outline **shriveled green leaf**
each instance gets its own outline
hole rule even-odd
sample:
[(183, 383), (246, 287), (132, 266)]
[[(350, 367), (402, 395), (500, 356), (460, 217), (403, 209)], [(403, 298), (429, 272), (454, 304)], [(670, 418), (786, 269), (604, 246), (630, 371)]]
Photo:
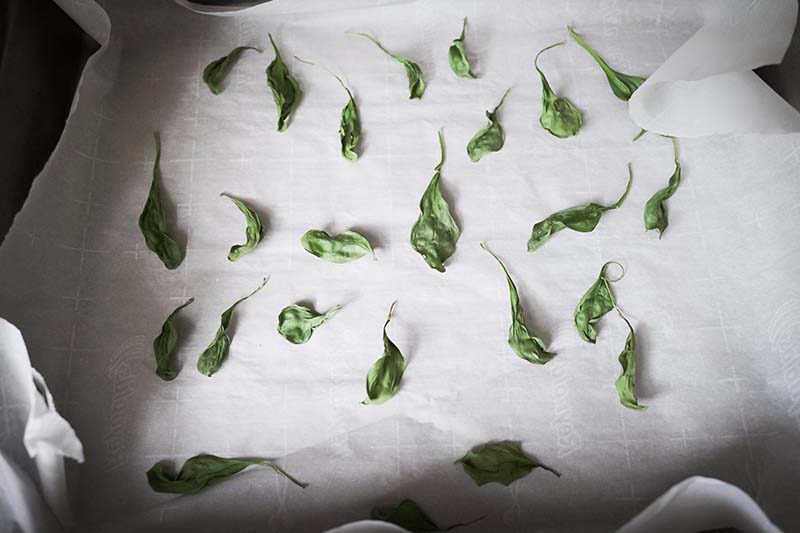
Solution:
[(442, 133), (438, 132), (441, 155), (440, 163), (435, 167), (435, 172), (420, 201), (420, 215), (412, 228), (410, 238), (412, 246), (424, 259), (430, 267), (440, 272), (445, 272), (444, 262), (455, 252), (456, 244), (460, 235), (460, 231), (449, 210), (449, 206), (442, 195), (439, 183), (441, 170), (445, 160), (445, 148)]
[(595, 344), (597, 333), (593, 326), (617, 305), (609, 283), (618, 281), (621, 277), (614, 279), (609, 279), (606, 274), (608, 267), (613, 264), (623, 268), (618, 263), (611, 261), (603, 265), (597, 280), (586, 292), (581, 299), (574, 312), (574, 322), (580, 336), (584, 341)]
[(365, 37), (374, 43), (379, 49), (403, 65), (407, 74), (409, 89), (409, 99), (418, 99), (422, 97), (426, 86), (423, 77), (422, 70), (418, 64), (402, 56), (390, 52), (371, 36), (365, 33), (353, 32), (348, 34)]
[(509, 440), (504, 441), (487, 443), (467, 452), (465, 456), (455, 462), (456, 464), (461, 463), (464, 470), (478, 486), (494, 482), (507, 486), (513, 482), (526, 476), (535, 468), (543, 468), (560, 478), (560, 473), (553, 469), (540, 463), (526, 455), (522, 450), (519, 443)]
[(571, 26), (566, 27), (570, 35), (575, 41), (591, 55), (601, 68), (607, 77), (610, 86), (615, 96), (624, 101), (628, 101), (634, 92), (645, 82), (646, 78), (638, 76), (624, 74), (614, 70), (575, 32)]
[(460, 527), (465, 527), (481, 520), (485, 517), (481, 517), (466, 523), (462, 523), (454, 524), (445, 528), (440, 528), (422, 509), (414, 500), (409, 499), (405, 499), (395, 506), (382, 506), (374, 508), (370, 514), (370, 519), (383, 521), (391, 523), (413, 533), (439, 532), (448, 531)]
[(336, 305), (324, 314), (319, 314), (312, 310), (304, 306), (298, 305), (291, 305), (284, 308), (280, 313), (278, 319), (278, 331), (285, 339), (294, 344), (302, 344), (308, 341), (312, 335), (313, 330), (324, 323), (341, 309), (341, 305)]
[(375, 362), (367, 374), (366, 381), (367, 398), (361, 403), (366, 405), (371, 404), (380, 404), (384, 403), (393, 397), (399, 389), (403, 374), (407, 364), (405, 359), (397, 347), (387, 336), (386, 329), (392, 317), (391, 316), (396, 302), (391, 305), (383, 330), (383, 339), (384, 349), (382, 357)]
[(188, 459), (176, 475), (165, 471), (163, 465), (159, 463), (155, 464), (147, 473), (148, 484), (155, 492), (182, 494), (196, 494), (211, 484), (228, 478), (251, 466), (257, 465), (270, 467), (276, 472), (302, 488), (306, 488), (307, 484), (299, 481), (291, 476), (273, 462), (267, 460), (253, 459), (225, 458), (209, 454), (201, 454)]
[(287, 121), (301, 98), (302, 92), (300, 86), (283, 61), (279, 50), (275, 43), (270, 33), (269, 38), (275, 54), (275, 58), (266, 69), (267, 79), (267, 83), (272, 92), (278, 115), (277, 126), (277, 130), (280, 132), (287, 130), (288, 125)]
[(202, 78), (212, 93), (216, 95), (220, 94), (221, 90), (220, 85), (233, 67), (241, 53), (247, 50), (253, 50), (262, 53), (261, 48), (246, 46), (241, 46), (235, 48), (227, 55), (213, 61), (204, 68)]
[(172, 311), (163, 324), (160, 334), (154, 339), (153, 346), (154, 353), (157, 365), (156, 374), (165, 381), (171, 381), (178, 375), (179, 371), (171, 368), (170, 361), (170, 356), (176, 347), (178, 340), (178, 331), (173, 323), (173, 319), (178, 312), (193, 302), (194, 298), (192, 297)]
[(309, 230), (302, 236), (301, 241), (303, 248), (313, 255), (334, 263), (345, 263), (357, 260), (369, 253), (375, 254), (367, 238), (356, 232), (347, 230), (333, 237), (323, 230)]
[(555, 357), (556, 353), (547, 351), (545, 344), (537, 335), (530, 333), (526, 325), (524, 313), (516, 287), (508, 271), (502, 261), (481, 242), (481, 247), (485, 250), (499, 263), (505, 274), (509, 289), (512, 314), (512, 320), (509, 330), (509, 337), (508, 342), (513, 351), (521, 358), (535, 364), (545, 364)]
[(619, 315), (625, 322), (629, 330), (624, 349), (620, 354), (618, 360), (622, 368), (622, 372), (615, 382), (615, 386), (617, 390), (620, 402), (625, 407), (635, 410), (643, 410), (647, 407), (639, 404), (635, 393), (636, 371), (635, 346), (635, 338), (634, 331), (630, 323), (621, 312), (617, 309)]
[(451, 68), (456, 75), (463, 78), (475, 79), (476, 77), (471, 68), (464, 45), (465, 31), (467, 21), (466, 16), (463, 20), (462, 31), (460, 37), (454, 40), (448, 51), (448, 57)]
[(252, 292), (246, 296), (238, 300), (221, 314), (221, 323), (212, 341), (203, 352), (198, 359), (197, 368), (200, 373), (209, 377), (218, 371), (226, 357), (231, 343), (231, 340), (226, 331), (230, 323), (234, 310), (238, 305), (258, 292), (266, 285), (268, 278), (264, 278), (262, 284)]
[(607, 211), (619, 208), (624, 202), (630, 190), (633, 177), (631, 164), (628, 163), (629, 178), (624, 193), (614, 204), (607, 206), (591, 203), (587, 205), (569, 208), (555, 213), (534, 225), (527, 246), (529, 252), (533, 252), (543, 245), (552, 235), (566, 228), (585, 233), (593, 231), (599, 222), (603, 214)]
[(168, 233), (166, 214), (161, 202), (160, 191), (161, 172), (160, 167), (161, 145), (159, 132), (154, 132), (156, 155), (153, 171), (153, 177), (147, 200), (138, 221), (139, 226), (144, 236), (147, 247), (156, 254), (166, 267), (171, 270), (177, 268), (183, 260), (184, 254), (177, 243)]
[(558, 96), (554, 93), (545, 76), (538, 66), (538, 58), (544, 52), (554, 47), (563, 45), (564, 41), (545, 48), (538, 53), (534, 61), (534, 65), (541, 78), (542, 86), (542, 112), (540, 118), (540, 123), (543, 128), (558, 138), (565, 138), (576, 135), (580, 130), (582, 123), (582, 113), (567, 98)]
[[(356, 150), (360, 140), (361, 125), (357, 105), (351, 92), (340, 77), (324, 66), (320, 65), (321, 67), (335, 78), (347, 93), (348, 97), (348, 102), (342, 111), (339, 132), (341, 147), (341, 153), (344, 158), (350, 161), (356, 161), (358, 157)], [(294, 57), (299, 61), (313, 66), (317, 66), (315, 63), (301, 59), (296, 56)]]
[(681, 167), (678, 155), (677, 139), (672, 138), (674, 151), (675, 167), (674, 172), (670, 178), (666, 187), (658, 191), (647, 201), (644, 211), (644, 220), (646, 230), (650, 230), (655, 229), (661, 238), (668, 225), (668, 217), (665, 202), (675, 193), (679, 186), (681, 181)]
[(497, 119), (497, 112), (503, 104), (510, 88), (504, 94), (497, 106), (491, 112), (486, 110), (486, 116), (490, 122), (478, 131), (469, 142), (467, 146), (467, 152), (470, 159), (474, 162), (478, 162), (486, 154), (499, 151), (504, 146), (504, 131), (501, 125)]
[(232, 246), (228, 254), (228, 260), (233, 262), (238, 261), (241, 257), (254, 250), (261, 241), (263, 237), (263, 230), (261, 221), (257, 213), (253, 211), (242, 201), (226, 193), (221, 193), (221, 195), (230, 199), (236, 206), (244, 216), (246, 221), (246, 243)]

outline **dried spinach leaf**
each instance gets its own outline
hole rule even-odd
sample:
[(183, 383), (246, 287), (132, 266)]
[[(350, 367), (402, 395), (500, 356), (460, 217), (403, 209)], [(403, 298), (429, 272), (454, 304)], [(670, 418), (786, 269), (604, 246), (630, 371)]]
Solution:
[(512, 314), (512, 321), (509, 331), (508, 343), (514, 352), (521, 358), (535, 364), (544, 364), (550, 361), (557, 353), (547, 352), (544, 342), (537, 336), (529, 332), (525, 322), (524, 312), (522, 308), (516, 287), (508, 271), (502, 261), (481, 242), (481, 247), (494, 257), (504, 271), (509, 288)]
[(267, 79), (267, 83), (272, 92), (278, 113), (277, 130), (280, 132), (287, 130), (288, 125), (287, 121), (301, 98), (302, 92), (298, 83), (282, 60), (280, 52), (274, 41), (270, 33), (269, 38), (275, 54), (275, 58), (266, 69)]
[(172, 474), (165, 471), (162, 464), (158, 463), (146, 472), (149, 486), (156, 492), (182, 494), (196, 494), (212, 483), (226, 479), (253, 465), (267, 466), (301, 488), (305, 488), (307, 484), (299, 481), (291, 476), (271, 461), (233, 458), (224, 458), (209, 454), (201, 454), (188, 459), (177, 474)]
[(609, 261), (603, 265), (598, 278), (582, 297), (574, 312), (574, 322), (580, 336), (584, 341), (595, 344), (598, 332), (593, 327), (602, 317), (615, 308), (616, 302), (610, 284), (619, 280), (624, 274), (624, 269), (619, 277), (613, 279), (607, 278), (606, 271), (611, 264), (621, 267), (620, 263)]
[(615, 386), (617, 390), (620, 402), (625, 407), (635, 410), (643, 410), (647, 407), (639, 404), (635, 393), (636, 370), (635, 349), (635, 338), (634, 331), (630, 323), (624, 315), (617, 309), (618, 314), (625, 322), (628, 327), (629, 331), (623, 351), (619, 355), (618, 360), (622, 368), (622, 372), (615, 382)]
[(153, 177), (147, 200), (138, 221), (139, 226), (144, 236), (147, 247), (156, 254), (166, 267), (171, 270), (177, 268), (183, 260), (184, 254), (177, 243), (168, 233), (166, 215), (160, 197), (160, 187), (161, 173), (160, 168), (161, 144), (159, 132), (154, 132), (156, 155), (153, 171)]
[(439, 186), (441, 169), (445, 161), (445, 148), (442, 133), (438, 132), (441, 155), (440, 163), (435, 167), (435, 172), (420, 201), (420, 215), (411, 230), (410, 240), (414, 250), (420, 253), (430, 267), (440, 272), (445, 272), (444, 262), (454, 253), (457, 241), (460, 235), (460, 231), (449, 210), (449, 206), (443, 197)]
[[(335, 78), (347, 93), (349, 99), (341, 114), (339, 133), (341, 146), (341, 153), (344, 158), (350, 161), (356, 161), (358, 157), (356, 150), (360, 140), (361, 125), (357, 106), (350, 90), (344, 83), (340, 77), (322, 65), (321, 67)], [(294, 57), (299, 61), (313, 66), (317, 66), (315, 63), (301, 59), (296, 56)]]
[(535, 58), (534, 65), (541, 78), (542, 86), (542, 112), (540, 118), (540, 123), (543, 128), (558, 138), (565, 138), (576, 135), (580, 130), (582, 123), (582, 113), (567, 98), (556, 95), (550, 86), (544, 74), (538, 67), (538, 58), (544, 52), (554, 47), (563, 45), (564, 41), (547, 47), (540, 51)]
[(356, 232), (349, 230), (333, 237), (323, 230), (309, 230), (301, 237), (301, 242), (304, 249), (313, 255), (334, 263), (346, 263), (359, 259), (369, 253), (375, 254), (367, 238)]
[(278, 319), (278, 331), (285, 339), (294, 344), (302, 344), (308, 341), (312, 335), (314, 329), (321, 325), (333, 316), (341, 309), (341, 305), (336, 305), (324, 314), (319, 314), (304, 306), (298, 305), (291, 305), (284, 308), (280, 313)]
[(485, 517), (481, 517), (466, 523), (462, 523), (454, 524), (445, 528), (440, 528), (421, 508), (414, 500), (409, 499), (405, 499), (395, 506), (383, 506), (374, 508), (370, 514), (370, 519), (383, 521), (391, 523), (413, 533), (438, 532), (449, 531), (456, 528), (470, 525), (483, 519)]
[(246, 221), (246, 243), (232, 246), (228, 254), (228, 260), (233, 262), (238, 261), (241, 257), (254, 250), (261, 241), (263, 237), (263, 230), (261, 221), (257, 213), (253, 211), (242, 201), (226, 193), (221, 193), (221, 195), (230, 199), (236, 206), (244, 216)]
[(235, 48), (227, 55), (213, 61), (204, 68), (202, 78), (212, 93), (216, 95), (220, 94), (221, 90), (220, 85), (224, 80), (238, 59), (242, 52), (249, 50), (253, 50), (262, 53), (261, 48), (246, 46), (240, 46)]
[(624, 74), (614, 70), (575, 32), (571, 26), (568, 26), (568, 31), (571, 37), (594, 58), (605, 74), (608, 80), (610, 86), (615, 96), (624, 101), (628, 101), (632, 95), (647, 78)]
[(569, 208), (555, 213), (534, 225), (527, 246), (529, 252), (533, 252), (543, 245), (552, 235), (566, 228), (585, 233), (593, 231), (599, 222), (603, 214), (607, 211), (619, 208), (624, 202), (630, 190), (633, 177), (631, 164), (628, 163), (629, 178), (624, 193), (614, 204), (607, 206), (591, 203), (587, 205)]
[(644, 220), (646, 230), (655, 229), (661, 238), (668, 225), (668, 218), (665, 203), (676, 191), (681, 181), (681, 167), (678, 155), (678, 147), (676, 138), (672, 138), (674, 152), (675, 166), (674, 172), (670, 178), (666, 187), (658, 191), (647, 201), (644, 211)]
[(455, 461), (456, 464), (461, 463), (464, 470), (478, 486), (494, 482), (507, 486), (513, 482), (526, 476), (535, 468), (543, 468), (560, 478), (560, 474), (555, 470), (536, 461), (525, 454), (518, 443), (513, 441), (489, 442), (473, 450), (469, 450), (464, 457)]
[(366, 405), (371, 404), (380, 404), (384, 403), (393, 397), (399, 389), (403, 374), (407, 364), (405, 359), (397, 347), (387, 336), (386, 329), (392, 317), (392, 313), (396, 302), (391, 305), (383, 330), (383, 339), (384, 349), (382, 357), (375, 362), (367, 374), (366, 381), (367, 398), (361, 403)]
[(226, 331), (230, 323), (234, 310), (238, 305), (258, 292), (266, 285), (268, 278), (264, 278), (262, 284), (252, 292), (246, 296), (238, 300), (226, 310), (222, 313), (220, 326), (211, 342), (198, 359), (197, 368), (200, 373), (209, 377), (218, 371), (227, 355), (231, 342), (231, 340)]
[(503, 104), (510, 88), (504, 94), (497, 106), (491, 112), (486, 110), (486, 116), (490, 122), (478, 131), (469, 142), (467, 146), (467, 153), (472, 162), (477, 162), (486, 154), (499, 151), (504, 146), (504, 131), (496, 116), (498, 111)]
[(348, 32), (348, 34), (366, 37), (376, 45), (379, 49), (403, 65), (406, 71), (409, 87), (409, 99), (418, 99), (422, 97), (426, 86), (422, 76), (422, 71), (419, 65), (402, 56), (390, 52), (371, 36), (365, 33), (355, 32)]
[(170, 368), (170, 356), (176, 347), (178, 340), (178, 335), (177, 330), (172, 321), (174, 317), (178, 312), (192, 303), (195, 299), (192, 297), (172, 311), (163, 324), (160, 334), (156, 337), (153, 343), (153, 349), (157, 364), (156, 373), (159, 377), (165, 381), (171, 381), (178, 375), (179, 371)]
[(465, 31), (467, 21), (466, 16), (463, 20), (462, 31), (460, 37), (454, 40), (448, 51), (448, 57), (451, 68), (456, 75), (463, 78), (475, 79), (476, 77), (471, 68), (464, 45)]

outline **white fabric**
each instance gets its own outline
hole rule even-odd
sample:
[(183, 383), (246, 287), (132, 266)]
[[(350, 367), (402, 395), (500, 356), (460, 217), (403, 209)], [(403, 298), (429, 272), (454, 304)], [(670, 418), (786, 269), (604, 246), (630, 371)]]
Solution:
[[(64, 456), (80, 462), (84, 459), (82, 446), (69, 423), (61, 417), (55, 408), (52, 396), (43, 378), (31, 365), (25, 343), (19, 330), (7, 321), (0, 319), (0, 365), (3, 369), (1, 406), (5, 419), (5, 430), (0, 449), (1, 454), (4, 450), (9, 456), (3, 456), (2, 478), (3, 494), (8, 494), (7, 506), (15, 512), (10, 515), (3, 511), (2, 531), (13, 530), (12, 526), (15, 522), (27, 532), (42, 531), (52, 518), (49, 514), (37, 519), (43, 506), (42, 498), (63, 526), (69, 527), (73, 524), (64, 472)], [(33, 459), (41, 493), (37, 492), (25, 473), (13, 464), (14, 455), (22, 465), (29, 465)], [(27, 457), (20, 453), (20, 444), (24, 446)], [(27, 511), (18, 504), (21, 500), (26, 502)]]
[(0, 450), (0, 497), (0, 532), (7, 533), (56, 533), (63, 530), (28, 475)]
[[(0, 313), (23, 330), (34, 364), (48, 380), (56, 403), (83, 440), (88, 460), (75, 480), (76, 514), (84, 529), (99, 531), (318, 531), (368, 517), (371, 506), (413, 497), (442, 525), (487, 516), (475, 530), (609, 530), (619, 527), (670, 486), (695, 473), (720, 478), (745, 490), (784, 530), (800, 529), (796, 508), (800, 427), (798, 248), (800, 136), (734, 136), (681, 140), (684, 183), (668, 204), (671, 225), (662, 240), (642, 228), (642, 207), (673, 171), (671, 143), (655, 134), (630, 143), (638, 130), (591, 58), (572, 41), (540, 57), (551, 85), (585, 111), (585, 127), (577, 137), (558, 141), (538, 126), (540, 83), (531, 63), (537, 50), (565, 38), (570, 23), (618, 70), (652, 73), (703, 24), (706, 9), (737, 11), (742, 3), (681, 0), (450, 3), (423, 1), (373, 7), (368, 0), (328, 3), (277, 0), (236, 15), (209, 17), (163, 1), (105, 1), (111, 38), (84, 74), (79, 100), (59, 144), (0, 250)], [(573, 308), (607, 259), (623, 262), (628, 274), (613, 289), (637, 331), (640, 400), (650, 409), (634, 413), (619, 406), (614, 385), (626, 330), (613, 315), (602, 321), (596, 347), (580, 341), (571, 322)], [(160, 459), (179, 463), (199, 452), (273, 458), (310, 487), (302, 491), (267, 469), (253, 469), (194, 497), (177, 497), (151, 492), (143, 473)], [(419, 199), (439, 159), (435, 130), (441, 126), (449, 149), (441, 184), (464, 233), (444, 275), (429, 269), (407, 242)], [(564, 474), (560, 480), (541, 470), (508, 488), (493, 485), (478, 488), (453, 462), (470, 447), (491, 439), (518, 439), (531, 454)], [(176, 237), (189, 251), (181, 268), (169, 272), (146, 247), (136, 224), (151, 180), (154, 129), (162, 132), (163, 191)], [(591, 201), (611, 203), (624, 189), (629, 159), (636, 175), (629, 199), (588, 235), (563, 231), (533, 255), (524, 248), (532, 224), (558, 209)], [(502, 258), (515, 278), (531, 325), (559, 355), (544, 368), (517, 359), (505, 342), (510, 318), (507, 286), (498, 265), (477, 244), (483, 241)], [(394, 299), (399, 300), (388, 333), (409, 360), (401, 391), (384, 406), (362, 406), (365, 373), (381, 353), (381, 326)], [(298, 238), (310, 228), (362, 230), (377, 246), (378, 261), (326, 264), (302, 250)], [(263, 73), (271, 58), (266, 32), (272, 32), (305, 93), (286, 133), (275, 132), (275, 108)], [(294, 54), (341, 72), (358, 101), (364, 128), (363, 155), (354, 165), (339, 156), (337, 129), (345, 94), (328, 73), (293, 61)], [(198, 355), (213, 336), (224, 308), (256, 287), (266, 273), (272, 276), (268, 287), (236, 309), (230, 355), (219, 373), (208, 379), (193, 369)], [(305, 300), (322, 310), (339, 303), (344, 308), (303, 346), (291, 346), (274, 331), (281, 307)], [(190, 295), (197, 300), (178, 315), (180, 376), (169, 384), (155, 377), (151, 344), (168, 312)], [(508, 87), (513, 87), (499, 116), (508, 136), (504, 149), (473, 165), (463, 148)], [(221, 192), (238, 195), (259, 210), (266, 222), (266, 239), (256, 251), (234, 264), (226, 260), (227, 249), (244, 238), (242, 217)], [(214, 97), (199, 81), (203, 66), (241, 43), (261, 45), (265, 52), (243, 54), (222, 94)], [(365, 39), (345, 36), (344, 31), (369, 31), (389, 49), (420, 62), (429, 86), (421, 101), (409, 101), (404, 70)], [(479, 80), (456, 79), (447, 65), (446, 49), (461, 30), (461, 17), (468, 16), (467, 43)]]

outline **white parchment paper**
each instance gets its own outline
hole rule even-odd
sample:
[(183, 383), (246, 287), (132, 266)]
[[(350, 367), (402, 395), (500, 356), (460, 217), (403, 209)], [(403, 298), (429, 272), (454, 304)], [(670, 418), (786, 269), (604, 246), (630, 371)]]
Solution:
[[(798, 247), (800, 135), (737, 135), (680, 140), (685, 183), (668, 203), (670, 226), (662, 240), (643, 231), (642, 207), (673, 171), (671, 144), (655, 134), (630, 143), (638, 129), (592, 59), (571, 41), (540, 61), (552, 85), (585, 112), (581, 135), (557, 141), (538, 126), (540, 83), (531, 64), (536, 51), (565, 37), (570, 23), (616, 68), (624, 72), (651, 74), (700, 27), (710, 8), (738, 10), (742, 3), (616, 1), (449, 3), (425, 1), (375, 6), (359, 1), (323, 5), (279, 0), (226, 18), (197, 14), (166, 1), (103, 1), (111, 29), (107, 47), (90, 64), (64, 135), (0, 250), (0, 314), (22, 329), (32, 360), (85, 445), (86, 463), (69, 479), (81, 528), (96, 531), (317, 531), (367, 517), (371, 506), (413, 497), (442, 525), (488, 515), (474, 530), (613, 530), (677, 482), (697, 473), (731, 482), (753, 497), (780, 528), (800, 528), (796, 510), (800, 424)], [(623, 262), (628, 273), (613, 289), (637, 331), (640, 400), (650, 409), (634, 413), (620, 407), (613, 387), (626, 330), (613, 316), (602, 323), (597, 346), (582, 343), (571, 324), (572, 310), (605, 261)], [(254, 469), (192, 498), (152, 493), (143, 474), (158, 460), (180, 462), (199, 452), (272, 458), (310, 486), (302, 491), (269, 471)], [(429, 269), (407, 241), (421, 195), (439, 158), (435, 129), (443, 128), (448, 150), (442, 186), (464, 233), (444, 275)], [(214, 97), (199, 80), (203, 66), (238, 45), (266, 45), (271, 31), (305, 92), (287, 133), (275, 132), (275, 109), (263, 76), (272, 52), (243, 54), (222, 95)], [(527, 451), (563, 473), (561, 480), (539, 471), (510, 487), (477, 487), (452, 462), (472, 446), (491, 439), (519, 439)], [(188, 251), (181, 268), (169, 272), (145, 247), (136, 223), (151, 181), (154, 130), (161, 131), (163, 188), (175, 234)], [(568, 205), (616, 200), (626, 182), (625, 162), (632, 161), (636, 179), (627, 202), (587, 235), (562, 232), (533, 255), (524, 248), (533, 223)], [(517, 358), (505, 343), (510, 316), (507, 287), (497, 264), (477, 245), (484, 240), (501, 257), (516, 280), (531, 325), (559, 355), (539, 368)], [(410, 361), (401, 392), (384, 406), (362, 406), (365, 373), (381, 352), (381, 329), (389, 304), (399, 300), (388, 333)], [(309, 228), (361, 230), (377, 244), (378, 260), (331, 266), (303, 252), (298, 239)], [(363, 156), (353, 165), (338, 155), (338, 119), (346, 97), (328, 73), (290, 61), (294, 54), (341, 72), (359, 103), (364, 129)], [(209, 380), (195, 371), (196, 358), (214, 334), (221, 312), (268, 274), (270, 285), (235, 311), (232, 351), (221, 371)], [(298, 301), (344, 308), (305, 345), (291, 346), (274, 331), (279, 309)], [(151, 344), (167, 314), (189, 295), (197, 300), (179, 316), (181, 375), (169, 384), (155, 377)], [(503, 150), (473, 165), (463, 149), (508, 86), (512, 89), (499, 116), (508, 136)], [(266, 239), (255, 252), (234, 265), (226, 260), (228, 247), (243, 240), (243, 220), (222, 191), (248, 200), (266, 220)], [(365, 39), (344, 36), (344, 31), (366, 31), (422, 66), (429, 87), (421, 101), (409, 101), (404, 70)], [(467, 43), (479, 80), (455, 78), (445, 52), (459, 32), (462, 16), (468, 16)]]

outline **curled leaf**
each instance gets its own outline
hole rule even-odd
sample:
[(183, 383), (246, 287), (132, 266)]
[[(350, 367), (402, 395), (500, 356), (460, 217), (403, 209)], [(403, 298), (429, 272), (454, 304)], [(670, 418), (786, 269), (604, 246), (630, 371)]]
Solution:
[(240, 472), (246, 468), (253, 465), (267, 466), (301, 488), (305, 488), (307, 484), (299, 481), (291, 476), (271, 461), (256, 459), (225, 458), (209, 454), (201, 454), (186, 460), (178, 474), (167, 473), (159, 462), (146, 472), (149, 486), (156, 492), (182, 494), (196, 494), (212, 483), (226, 479)]
[(631, 164), (628, 163), (629, 178), (624, 193), (614, 204), (607, 206), (591, 203), (587, 205), (569, 208), (555, 213), (534, 225), (527, 246), (528, 251), (532, 252), (540, 247), (554, 234), (566, 228), (584, 233), (593, 231), (599, 222), (603, 214), (607, 211), (619, 208), (624, 202), (630, 190), (633, 177)]
[(491, 112), (486, 110), (486, 116), (489, 120), (489, 123), (478, 131), (469, 142), (467, 146), (467, 152), (470, 159), (474, 162), (478, 162), (486, 154), (499, 151), (504, 146), (504, 131), (496, 116), (498, 111), (503, 104), (506, 96), (510, 90), (509, 88), (504, 94), (497, 106)]
[(617, 309), (619, 315), (625, 322), (629, 330), (624, 349), (620, 354), (618, 360), (622, 368), (622, 372), (615, 382), (615, 386), (617, 390), (620, 402), (625, 407), (635, 410), (643, 410), (647, 407), (639, 404), (635, 393), (636, 370), (635, 351), (635, 338), (634, 331), (630, 323), (621, 312)]
[(375, 254), (367, 238), (356, 232), (349, 230), (333, 237), (323, 230), (309, 230), (301, 237), (301, 242), (304, 249), (313, 255), (334, 263), (345, 263), (357, 260), (369, 253)]
[(228, 260), (233, 262), (238, 261), (241, 257), (254, 250), (261, 241), (263, 237), (263, 230), (261, 221), (257, 213), (253, 211), (243, 202), (226, 193), (221, 193), (221, 195), (230, 199), (236, 206), (244, 216), (246, 221), (246, 243), (232, 246), (228, 254)]
[(623, 276), (610, 280), (606, 275), (607, 268), (613, 264), (622, 267), (618, 263), (611, 261), (603, 265), (597, 280), (586, 292), (581, 299), (574, 312), (574, 322), (580, 336), (584, 341), (594, 344), (598, 333), (593, 326), (617, 305), (609, 283), (617, 281)]
[(247, 50), (253, 50), (262, 53), (260, 48), (245, 46), (241, 46), (235, 48), (227, 55), (213, 61), (204, 68), (202, 78), (212, 93), (216, 95), (220, 94), (221, 90), (220, 85), (224, 80), (236, 62), (241, 53)]
[(454, 524), (445, 528), (440, 528), (422, 509), (414, 500), (409, 499), (405, 499), (395, 506), (383, 506), (374, 508), (370, 514), (370, 519), (383, 521), (391, 523), (413, 533), (439, 532), (448, 531), (460, 527), (465, 527), (481, 520), (485, 517), (481, 517), (466, 523), (462, 523)]
[(277, 130), (281, 132), (286, 130), (288, 126), (287, 120), (299, 102), (302, 92), (298, 83), (282, 60), (280, 52), (270, 33), (269, 38), (275, 54), (275, 58), (266, 69), (267, 79), (267, 83), (272, 92), (278, 115), (277, 126)]
[(544, 52), (554, 47), (563, 45), (564, 41), (547, 47), (540, 51), (535, 58), (534, 65), (542, 80), (542, 112), (540, 118), (540, 123), (544, 129), (559, 138), (565, 138), (576, 135), (580, 130), (582, 123), (582, 113), (566, 97), (557, 96), (551, 88), (544, 74), (538, 67), (538, 58)]
[(178, 335), (177, 330), (172, 321), (174, 317), (178, 312), (192, 303), (195, 299), (192, 297), (172, 311), (163, 324), (160, 334), (154, 339), (153, 346), (154, 353), (157, 365), (156, 374), (165, 381), (171, 381), (178, 375), (178, 371), (170, 368), (170, 356), (176, 347), (178, 340)]
[(445, 160), (445, 148), (442, 133), (438, 132), (441, 155), (440, 163), (435, 167), (435, 172), (420, 201), (420, 215), (412, 228), (410, 239), (412, 246), (424, 259), (430, 267), (440, 272), (445, 272), (444, 262), (454, 253), (457, 241), (460, 235), (460, 231), (449, 210), (449, 206), (443, 197), (439, 186), (441, 170)]
[(681, 181), (681, 167), (678, 155), (677, 139), (672, 138), (674, 152), (675, 166), (674, 172), (670, 178), (666, 187), (658, 191), (647, 201), (644, 211), (644, 220), (646, 230), (656, 229), (660, 239), (668, 225), (668, 219), (666, 207), (664, 202), (672, 196), (676, 191)]
[(387, 336), (386, 329), (392, 317), (391, 316), (396, 302), (391, 305), (383, 330), (383, 339), (384, 349), (382, 357), (375, 362), (367, 374), (366, 381), (367, 398), (361, 403), (366, 405), (371, 404), (380, 404), (384, 403), (393, 397), (399, 389), (403, 374), (407, 364), (403, 356), (397, 347)]
[(624, 74), (614, 70), (575, 32), (571, 26), (566, 27), (570, 35), (577, 43), (589, 53), (602, 69), (606, 76), (610, 86), (615, 96), (624, 101), (628, 101), (632, 95), (647, 78)]
[(230, 323), (234, 310), (238, 305), (258, 292), (266, 285), (268, 278), (264, 278), (261, 285), (248, 295), (238, 300), (226, 310), (222, 313), (220, 325), (212, 341), (202, 353), (198, 359), (197, 368), (200, 373), (209, 377), (218, 371), (227, 355), (231, 342), (231, 340), (226, 331)]
[(535, 468), (543, 468), (560, 478), (560, 473), (553, 469), (540, 463), (526, 455), (516, 441), (505, 441), (488, 443), (480, 446), (474, 450), (469, 450), (464, 457), (455, 461), (456, 464), (461, 463), (464, 470), (478, 486), (494, 482), (507, 486), (513, 482), (526, 476)]
[(476, 77), (471, 68), (464, 45), (465, 31), (467, 21), (466, 16), (463, 20), (462, 31), (460, 37), (454, 40), (448, 51), (448, 57), (451, 68), (456, 75), (463, 78), (475, 79)]
[(508, 271), (502, 261), (481, 242), (481, 247), (485, 250), (499, 263), (505, 274), (509, 289), (512, 314), (512, 321), (509, 330), (508, 342), (513, 351), (521, 358), (535, 364), (545, 364), (555, 357), (556, 353), (548, 352), (543, 341), (537, 336), (529, 332), (525, 322), (524, 312), (518, 294), (516, 287)]
[(425, 89), (425, 83), (422, 76), (422, 72), (419, 65), (402, 56), (390, 52), (371, 36), (365, 33), (354, 32), (348, 34), (365, 37), (374, 43), (379, 49), (403, 65), (407, 74), (409, 89), (409, 99), (418, 99), (422, 97)]
[(143, 234), (147, 247), (156, 254), (166, 267), (171, 270), (177, 268), (183, 260), (184, 255), (178, 244), (168, 233), (166, 215), (160, 197), (160, 186), (161, 174), (160, 167), (161, 147), (160, 136), (158, 132), (154, 132), (156, 155), (153, 171), (153, 176), (147, 200), (138, 221), (139, 227)]
[(278, 319), (278, 331), (285, 339), (294, 344), (302, 344), (308, 341), (312, 335), (313, 330), (324, 323), (341, 309), (341, 305), (336, 305), (327, 312), (323, 314), (319, 314), (304, 306), (298, 305), (291, 305), (284, 308), (280, 313)]

